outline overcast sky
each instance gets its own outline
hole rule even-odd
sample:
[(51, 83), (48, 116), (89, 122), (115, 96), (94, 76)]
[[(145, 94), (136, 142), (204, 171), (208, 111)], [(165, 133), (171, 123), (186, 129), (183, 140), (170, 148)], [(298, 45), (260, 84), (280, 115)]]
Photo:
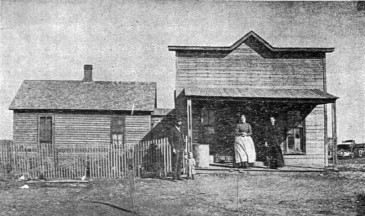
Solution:
[(0, 138), (12, 139), (12, 112), (8, 108), (23, 80), (81, 80), (83, 76), (83, 64), (92, 64), (94, 69), (94, 80), (135, 81), (155, 81), (158, 86), (158, 107), (173, 107), (173, 93), (175, 81), (175, 52), (168, 52), (167, 45), (193, 45), (230, 46), (248, 32), (253, 30), (273, 46), (278, 47), (335, 47), (335, 52), (327, 54), (328, 92), (341, 98), (337, 102), (338, 140), (353, 139), (359, 142), (365, 142), (365, 11), (358, 7), (357, 2), (263, 2), (223, 1), (137, 1), (95, 0), (91, 1), (79, 0), (59, 0), (7, 1), (1, 0), (0, 65), (0, 117)]

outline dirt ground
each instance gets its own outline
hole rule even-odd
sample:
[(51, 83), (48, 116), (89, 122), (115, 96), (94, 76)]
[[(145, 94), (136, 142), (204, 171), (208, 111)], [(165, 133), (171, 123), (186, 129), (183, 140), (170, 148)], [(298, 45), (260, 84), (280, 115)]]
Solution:
[(198, 175), (196, 180), (187, 180), (175, 182), (161, 179), (136, 179), (134, 191), (131, 187), (130, 181), (112, 180), (92, 181), (86, 184), (28, 184), (30, 189), (20, 189), (25, 183), (0, 180), (0, 215), (135, 215), (135, 213), (139, 215), (356, 215), (357, 203), (356, 195), (365, 193), (365, 179), (347, 178), (344, 174), (331, 172), (327, 173), (286, 173), (250, 172), (236, 173), (218, 173)]

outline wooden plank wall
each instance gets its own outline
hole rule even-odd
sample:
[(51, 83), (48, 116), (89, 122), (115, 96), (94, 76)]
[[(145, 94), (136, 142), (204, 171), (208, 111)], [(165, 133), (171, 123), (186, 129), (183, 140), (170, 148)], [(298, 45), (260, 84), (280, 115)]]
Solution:
[(163, 116), (152, 116), (151, 119), (151, 130), (149, 133), (150, 136), (146, 138), (150, 140), (153, 139), (158, 139), (162, 138), (167, 137), (170, 135), (170, 131), (171, 129), (174, 125), (176, 117), (173, 115), (167, 115)]
[(70, 148), (74, 145), (85, 145), (89, 144), (108, 145), (110, 144), (110, 116), (108, 115), (77, 114), (55, 114), (55, 120), (54, 124), (55, 132), (55, 145), (59, 147), (66, 147)]
[(137, 144), (146, 136), (149, 131), (151, 127), (151, 116), (147, 115), (135, 115), (133, 116), (126, 116), (125, 118), (125, 122), (126, 128), (125, 143), (127, 148), (132, 147), (132, 146)]
[(179, 89), (187, 87), (242, 87), (283, 88), (294, 88), (298, 89), (305, 88), (318, 88), (320, 82), (323, 90), (323, 72), (324, 66), (321, 58), (301, 59), (289, 59), (267, 58), (262, 57), (248, 46), (243, 43), (241, 46), (224, 57), (219, 56), (215, 57), (206, 57), (195, 55), (178, 55), (177, 62), (177, 69), (176, 88)]
[(37, 114), (31, 113), (19, 113), (16, 111), (14, 111), (13, 116), (13, 138), (14, 144), (19, 147), (22, 145), (25, 147), (26, 146), (29, 148), (37, 148), (38, 132), (38, 128), (37, 124), (38, 124)]
[[(177, 61), (176, 88), (178, 96), (182, 94), (182, 89), (188, 87), (207, 87), (212, 88), (217, 87), (262, 88), (299, 89), (318, 89), (323, 90), (323, 82), (324, 62), (322, 58), (290, 58), (281, 59), (277, 58), (265, 58), (244, 43), (226, 56), (216, 55), (205, 56), (197, 53), (177, 53)], [(308, 116), (306, 120), (307, 134), (307, 155), (297, 155), (285, 156), (288, 164), (303, 162), (304, 163), (319, 164), (323, 164), (324, 158), (324, 109), (323, 105), (318, 105)], [(186, 104), (183, 97), (177, 97), (176, 107), (182, 114), (183, 119), (186, 115)], [(196, 141), (196, 136), (192, 138)], [(194, 132), (194, 136), (198, 135)]]
[[(112, 115), (73, 114), (57, 113), (54, 116), (54, 144), (58, 147), (70, 148), (76, 145), (84, 145), (89, 144), (106, 145), (106, 146), (110, 144), (110, 119)], [(35, 113), (17, 113), (15, 110), (14, 115), (14, 143), (20, 145), (36, 148), (37, 144), (38, 129), (37, 128), (39, 114)], [(151, 119), (150, 115), (136, 115), (134, 116), (126, 116), (125, 120), (126, 127), (125, 142), (126, 146), (130, 146), (141, 141), (143, 137), (150, 131)]]
[(306, 155), (285, 155), (284, 157), (287, 165), (307, 165), (320, 166), (324, 166), (324, 133), (325, 129), (324, 120), (324, 105), (318, 105), (306, 118)]

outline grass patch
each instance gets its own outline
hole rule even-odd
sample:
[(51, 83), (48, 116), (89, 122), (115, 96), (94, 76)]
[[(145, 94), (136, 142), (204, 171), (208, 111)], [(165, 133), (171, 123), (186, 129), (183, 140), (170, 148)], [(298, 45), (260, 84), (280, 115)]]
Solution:
[(132, 211), (140, 215), (273, 215), (313, 215), (317, 214), (332, 215), (356, 215), (356, 196), (365, 192), (365, 181), (344, 178), (337, 173), (328, 173), (243, 173), (239, 175), (199, 175), (196, 181), (188, 180), (175, 182), (161, 179), (136, 179), (136, 189), (133, 193), (134, 203), (131, 202), (130, 187), (128, 180), (101, 180), (93, 181), (86, 185), (68, 184), (55, 184), (45, 187), (30, 184), (30, 189), (19, 189), (20, 183), (12, 184), (7, 182), (9, 188), (0, 191), (0, 214), (8, 215), (136, 215)]

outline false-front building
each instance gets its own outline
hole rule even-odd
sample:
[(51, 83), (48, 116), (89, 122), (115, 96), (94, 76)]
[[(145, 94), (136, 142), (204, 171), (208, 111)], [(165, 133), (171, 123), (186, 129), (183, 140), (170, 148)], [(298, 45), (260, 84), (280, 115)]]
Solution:
[(269, 117), (273, 115), (277, 117), (277, 123), (282, 130), (282, 148), (286, 165), (311, 165), (322, 166), (326, 163), (327, 117), (327, 108), (323, 105), (330, 103), (335, 104), (337, 97), (327, 93), (326, 86), (326, 53), (334, 52), (334, 48), (281, 48), (273, 47), (255, 33), (251, 31), (231, 46), (227, 47), (193, 46), (169, 46), (169, 51), (176, 51), (176, 86), (175, 103), (177, 115), (184, 120), (185, 129), (190, 143), (209, 144), (211, 155), (234, 155), (234, 128), (239, 119), (241, 114), (245, 114), (248, 122), (253, 128), (253, 138), (258, 156), (258, 160), (264, 161), (265, 157), (263, 139), (264, 129), (266, 125), (270, 123)]

